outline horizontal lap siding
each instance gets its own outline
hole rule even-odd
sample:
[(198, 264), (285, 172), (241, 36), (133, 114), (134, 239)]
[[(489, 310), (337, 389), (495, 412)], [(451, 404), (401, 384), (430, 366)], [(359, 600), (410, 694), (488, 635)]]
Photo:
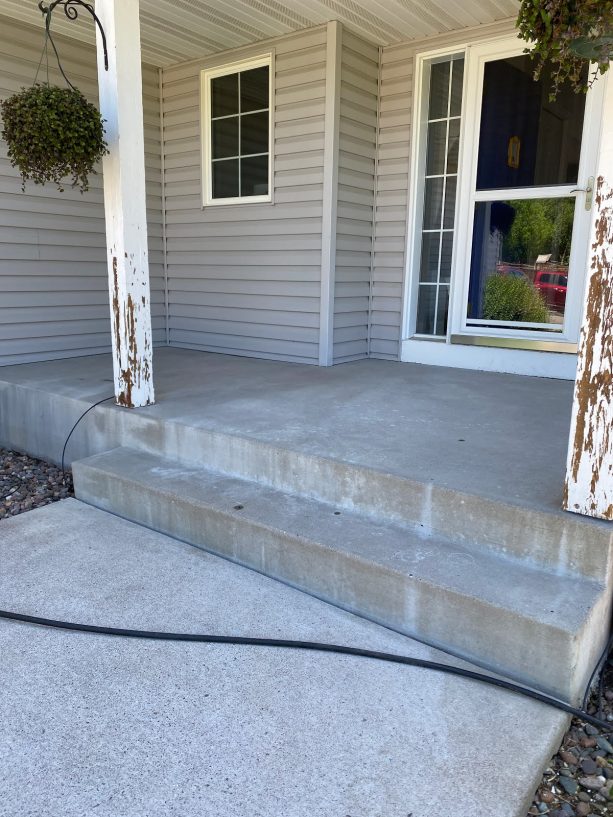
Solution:
[[(107, 277), (102, 179), (100, 175), (92, 177), (90, 190), (84, 196), (68, 187), (63, 194), (50, 186), (27, 185), (25, 194), (21, 189), (21, 179), (8, 160), (6, 143), (0, 140), (0, 365), (21, 363), (105, 352), (110, 349), (110, 319)], [(155, 342), (165, 340), (165, 322), (162, 232), (161, 164), (158, 79), (157, 69), (145, 67), (143, 79), (152, 310)], [(0, 94), (2, 98), (32, 83), (40, 57), (43, 38), (42, 28), (35, 29), (0, 17)], [(97, 102), (96, 58), (94, 50), (73, 40), (56, 37), (57, 44), (66, 73), (92, 101)], [(50, 81), (64, 85), (50, 55)]]
[(372, 241), (377, 125), (378, 48), (344, 29), (342, 35), (337, 219), (334, 318), (334, 363), (343, 362), (368, 356), (368, 332), (372, 253)]
[[(325, 93), (326, 30), (322, 27), (246, 50), (211, 61), (197, 61), (163, 70), (164, 150), (170, 345), (250, 356), (313, 363), (318, 362)], [(200, 72), (204, 68), (254, 56), (273, 50), (275, 54), (273, 204), (240, 204), (202, 208), (200, 133)]]

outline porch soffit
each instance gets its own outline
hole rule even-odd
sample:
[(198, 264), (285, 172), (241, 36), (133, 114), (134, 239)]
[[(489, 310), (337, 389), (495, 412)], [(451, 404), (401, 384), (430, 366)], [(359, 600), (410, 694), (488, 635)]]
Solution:
[[(141, 0), (141, 31), (143, 59), (149, 64), (161, 66), (210, 55), (336, 20), (341, 21), (347, 28), (380, 45), (389, 45), (510, 18), (517, 14), (519, 0), (372, 0), (245, 0)], [(42, 27), (42, 18), (35, 0), (0, 0), (0, 13)], [(94, 43), (94, 29), (86, 15), (77, 23), (67, 21), (59, 8), (54, 17), (53, 25), (55, 32)]]

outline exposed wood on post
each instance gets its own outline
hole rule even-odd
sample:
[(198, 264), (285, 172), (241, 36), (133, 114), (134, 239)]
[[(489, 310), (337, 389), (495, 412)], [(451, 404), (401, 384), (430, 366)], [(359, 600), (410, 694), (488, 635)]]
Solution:
[(106, 138), (110, 152), (103, 163), (105, 213), (111, 310), (114, 378), (116, 400), (119, 405), (132, 408), (154, 403), (152, 372), (152, 343), (147, 235), (139, 7), (139, 0), (96, 0), (96, 10), (106, 34), (110, 69), (105, 72), (100, 36), (98, 32), (98, 70), (101, 113), (105, 122)]
[(591, 245), (591, 257), (583, 322), (579, 346), (578, 367), (574, 396), (564, 501), (564, 508), (570, 511), (613, 521), (613, 84), (608, 77), (608, 84), (595, 198), (595, 214)]

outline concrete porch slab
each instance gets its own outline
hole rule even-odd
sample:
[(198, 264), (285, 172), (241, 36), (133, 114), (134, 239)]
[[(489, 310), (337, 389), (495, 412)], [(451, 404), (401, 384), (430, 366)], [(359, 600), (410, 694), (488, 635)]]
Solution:
[[(246, 437), (316, 456), (334, 458), (427, 483), (533, 509), (560, 512), (572, 397), (572, 384), (564, 381), (372, 360), (364, 360), (327, 368), (228, 356), (174, 348), (160, 348), (155, 351), (154, 374), (157, 404), (134, 412), (155, 420)], [(0, 368), (0, 443), (19, 445), (32, 454), (58, 460), (65, 436), (83, 409), (112, 392), (111, 356), (88, 357)], [(96, 424), (92, 416), (77, 430), (67, 453), (69, 462), (127, 442), (103, 440), (96, 446)], [(32, 390), (38, 399), (35, 416), (22, 425), (22, 403), (11, 403), (10, 387)], [(66, 404), (63, 411), (44, 402), (50, 394), (79, 402)], [(95, 412), (100, 416), (109, 411), (125, 411), (107, 403)]]
[[(0, 621), (0, 715), (3, 737), (0, 747), (0, 814), (117, 817), (219, 817), (453, 817), (477, 814), (524, 817), (542, 767), (548, 762), (567, 723), (564, 715), (534, 702), (475, 683), (423, 671), (338, 656), (249, 648), (133, 641), (59, 631)], [(0, 522), (0, 606), (47, 617), (140, 628), (244, 634), (331, 641), (444, 660), (443, 654), (255, 573), (71, 499)]]

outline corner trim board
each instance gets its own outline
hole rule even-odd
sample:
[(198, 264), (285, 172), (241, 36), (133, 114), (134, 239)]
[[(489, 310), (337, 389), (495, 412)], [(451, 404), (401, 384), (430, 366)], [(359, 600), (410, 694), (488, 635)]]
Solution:
[(330, 366), (333, 362), (333, 332), (337, 211), (338, 199), (338, 169), (340, 114), (340, 95), (342, 42), (342, 27), (338, 21), (331, 21), (327, 26), (325, 109), (324, 171), (323, 192), (321, 274), (319, 350), (319, 366)]

